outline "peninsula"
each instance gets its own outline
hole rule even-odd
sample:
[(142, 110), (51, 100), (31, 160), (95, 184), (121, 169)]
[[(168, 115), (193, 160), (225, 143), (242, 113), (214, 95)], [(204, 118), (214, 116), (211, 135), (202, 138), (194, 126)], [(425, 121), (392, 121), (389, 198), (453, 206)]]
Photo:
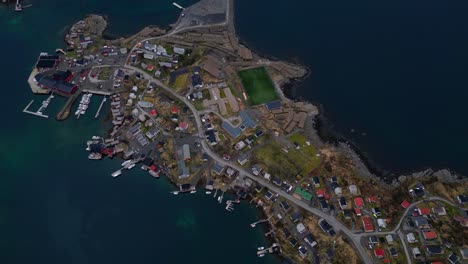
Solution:
[(95, 160), (117, 157), (125, 160), (120, 168), (108, 174), (117, 180), (138, 164), (154, 178), (166, 177), (178, 187), (172, 194), (194, 193), (202, 188), (207, 195), (214, 195), (221, 204), (227, 191), (237, 198), (226, 201), (226, 210), (232, 211), (241, 200), (246, 200), (261, 209), (264, 218), (251, 225), (268, 224), (271, 246), (258, 248), (257, 255), (276, 254), (297, 263), (427, 263), (438, 262), (459, 263), (468, 257), (467, 228), (468, 185), (466, 180), (454, 177), (446, 170), (403, 176), (389, 184), (373, 175), (346, 144), (323, 142), (314, 130), (314, 120), (320, 111), (311, 103), (291, 100), (285, 97), (282, 88), (291, 82), (307, 77), (308, 70), (300, 65), (261, 57), (239, 42), (234, 26), (233, 0), (204, 0), (185, 8), (174, 2), (174, 8), (181, 8), (181, 15), (168, 31), (155, 27), (147, 27), (131, 37), (112, 40), (102, 38), (108, 23), (102, 16), (90, 15), (73, 25), (65, 37), (66, 48), (56, 50), (56, 54), (41, 53), (28, 80), (33, 93), (50, 94), (37, 111), (32, 111), (33, 100), (23, 111), (45, 118), (48, 104), (56, 96), (67, 97), (66, 103), (55, 117), (59, 120), (89, 115), (90, 101), (99, 96), (101, 102), (94, 117), (104, 116), (112, 125), (107, 134), (94, 137), (87, 142), (88, 158)]

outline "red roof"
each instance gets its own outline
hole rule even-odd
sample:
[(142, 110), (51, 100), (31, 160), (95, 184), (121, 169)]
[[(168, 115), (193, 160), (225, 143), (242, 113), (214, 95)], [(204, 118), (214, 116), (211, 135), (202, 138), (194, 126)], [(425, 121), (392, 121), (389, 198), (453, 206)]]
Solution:
[(358, 207), (362, 207), (364, 206), (364, 202), (362, 198), (360, 197), (356, 197), (354, 200), (355, 205)]
[(383, 249), (379, 248), (378, 248), (374, 250), (374, 253), (376, 257), (380, 258), (384, 258), (385, 254), (385, 251)]
[(362, 214), (360, 209), (358, 208), (356, 208), (354, 209), (357, 216), (361, 216)]
[(422, 208), (418, 208), (418, 211), (420, 215), (429, 215), (430, 213), (431, 212), (429, 208), (424, 207)]
[(179, 125), (180, 128), (185, 130), (186, 129), (188, 128), (189, 124), (186, 122), (180, 122)]
[(437, 233), (434, 231), (425, 231), (427, 232), (423, 232), (423, 235), (426, 240), (434, 239), (437, 238)]
[(149, 114), (152, 116), (153, 116), (157, 115), (157, 111), (154, 109), (152, 109)]
[(318, 189), (317, 192), (317, 196), (319, 197), (323, 197), (325, 195), (326, 191), (323, 189)]
[(173, 106), (172, 108), (171, 106), (171, 113), (173, 114), (177, 114), (178, 112), (179, 111), (177, 106)]
[(372, 232), (374, 231), (374, 227), (371, 219), (369, 216), (364, 216), (362, 219), (363, 227), (365, 232)]
[(368, 201), (371, 203), (376, 203), (377, 201), (377, 197), (376, 196), (372, 196), (368, 198)]
[(154, 66), (150, 64), (147, 66), (147, 70), (150, 71), (152, 71), (154, 68)]
[(406, 209), (407, 208), (409, 207), (410, 203), (406, 200), (404, 200), (401, 204), (402, 207)]
[(156, 166), (152, 165), (148, 168), (152, 171), (155, 171), (156, 170)]
[(386, 258), (382, 260), (384, 261), (382, 262), (386, 263), (390, 263), (390, 259)]

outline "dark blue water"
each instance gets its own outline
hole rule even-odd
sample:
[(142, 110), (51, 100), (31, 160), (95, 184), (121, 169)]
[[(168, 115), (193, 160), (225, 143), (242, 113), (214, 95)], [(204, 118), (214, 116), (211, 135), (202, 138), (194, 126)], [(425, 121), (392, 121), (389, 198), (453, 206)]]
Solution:
[(324, 1), (237, 0), (236, 5), (238, 35), (251, 47), (263, 53), (281, 58), (288, 58), (310, 67), (313, 73), (296, 92), (296, 96), (321, 104), (332, 129), (353, 142), (379, 166), (390, 171), (411, 171), (427, 167), (447, 167), (468, 175), (468, 164), (466, 160), (468, 153), (468, 118), (465, 107), (468, 96), (468, 21), (466, 17), (468, 2), (459, 0), (371, 1), (367, 0), (349, 1), (344, 0)]
[[(169, 0), (160, 1), (144, 0), (135, 4), (131, 1), (74, 1), (42, 0), (33, 2), (33, 7), (16, 14), (11, 7), (0, 6), (0, 49), (2, 53), (2, 61), (0, 65), (2, 96), (0, 107), (2, 122), (0, 135), (0, 264), (58, 263), (82, 264), (105, 263), (125, 264), (132, 263), (280, 263), (270, 255), (260, 259), (256, 257), (256, 247), (268, 244), (261, 229), (252, 229), (248, 224), (258, 219), (256, 210), (244, 202), (230, 214), (211, 197), (201, 191), (195, 195), (175, 196), (168, 192), (175, 189), (164, 179), (157, 181), (137, 168), (115, 179), (109, 175), (121, 164), (118, 160), (88, 161), (84, 143), (93, 135), (104, 133), (106, 126), (103, 121), (92, 118), (100, 103), (100, 99), (94, 99), (87, 115), (77, 120), (73, 118), (59, 123), (53, 118), (43, 119), (22, 113), (22, 109), (31, 99), (35, 99), (34, 108), (38, 107), (44, 98), (32, 95), (26, 81), (40, 51), (51, 51), (63, 46), (62, 40), (65, 29), (86, 14), (99, 12), (110, 16), (110, 34), (123, 35), (134, 33), (149, 24), (167, 25), (175, 21), (179, 13)], [(56, 97), (45, 113), (53, 117), (65, 101)], [(177, 1), (186, 6), (195, 0)]]

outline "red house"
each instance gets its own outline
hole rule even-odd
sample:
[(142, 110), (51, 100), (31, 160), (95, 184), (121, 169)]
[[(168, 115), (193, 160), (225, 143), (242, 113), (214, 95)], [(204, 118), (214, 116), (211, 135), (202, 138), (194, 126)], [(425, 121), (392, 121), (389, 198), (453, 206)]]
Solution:
[(178, 114), (179, 110), (177, 106), (173, 106), (172, 108), (171, 106), (171, 113), (174, 114)]
[(374, 250), (374, 253), (377, 258), (384, 258), (385, 256), (385, 251), (383, 249), (379, 248), (378, 248)]
[(428, 208), (424, 207), (422, 208), (418, 208), (418, 211), (420, 215), (429, 215), (431, 212), (432, 211)]
[(424, 233), (423, 231), (423, 236), (425, 240), (429, 240), (436, 239), (437, 237), (437, 233), (434, 231), (425, 231)]
[(362, 209), (358, 208), (353, 209), (355, 210), (356, 216), (362, 216), (361, 210)]
[(368, 202), (371, 203), (376, 203), (377, 201), (377, 197), (375, 196), (370, 196), (372, 197), (368, 197)]
[(364, 202), (362, 198), (360, 197), (356, 197), (355, 199), (354, 197), (354, 202), (356, 206), (356, 207), (361, 208), (364, 206)]
[(374, 232), (374, 230), (375, 230), (373, 225), (372, 220), (369, 216), (364, 216), (363, 218), (362, 216), (362, 221), (364, 232)]
[(404, 200), (401, 204), (401, 206), (405, 209), (409, 207), (410, 203), (406, 200)]

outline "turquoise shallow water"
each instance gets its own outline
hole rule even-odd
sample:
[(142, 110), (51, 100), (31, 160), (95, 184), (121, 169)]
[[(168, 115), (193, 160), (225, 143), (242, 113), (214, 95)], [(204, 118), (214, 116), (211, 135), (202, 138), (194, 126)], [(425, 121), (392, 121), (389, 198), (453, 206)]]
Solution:
[[(258, 260), (255, 253), (257, 247), (266, 243), (262, 230), (249, 228), (249, 223), (258, 220), (255, 209), (244, 203), (230, 214), (212, 198), (201, 192), (195, 195), (183, 195), (175, 196), (169, 193), (174, 188), (164, 179), (156, 181), (150, 176), (136, 169), (115, 179), (109, 175), (121, 163), (117, 160), (89, 161), (84, 148), (87, 139), (104, 131), (103, 121), (91, 118), (100, 101), (95, 98), (88, 115), (83, 118), (58, 122), (51, 118), (46, 120), (22, 113), (22, 109), (31, 99), (35, 99), (36, 108), (44, 97), (32, 96), (26, 81), (39, 51), (52, 51), (61, 45), (63, 33), (68, 26), (88, 13), (104, 13), (109, 15), (111, 27), (109, 33), (120, 35), (131, 34), (147, 24), (156, 24), (166, 26), (177, 18), (178, 12), (169, 1), (141, 1), (129, 8), (131, 1), (67, 1), (45, 0), (32, 1), (33, 7), (19, 14), (4, 6), (0, 6), (0, 49), (3, 53), (0, 68), (3, 90), (1, 108), (3, 119), (0, 135), (0, 166), (2, 170), (0, 177), (0, 263), (12, 264), (47, 263), (142, 263), (220, 263), (280, 263), (277, 259), (270, 256)], [(46, 113), (53, 116), (62, 104), (63, 100), (55, 98)], [(195, 1), (178, 1), (185, 6)]]

